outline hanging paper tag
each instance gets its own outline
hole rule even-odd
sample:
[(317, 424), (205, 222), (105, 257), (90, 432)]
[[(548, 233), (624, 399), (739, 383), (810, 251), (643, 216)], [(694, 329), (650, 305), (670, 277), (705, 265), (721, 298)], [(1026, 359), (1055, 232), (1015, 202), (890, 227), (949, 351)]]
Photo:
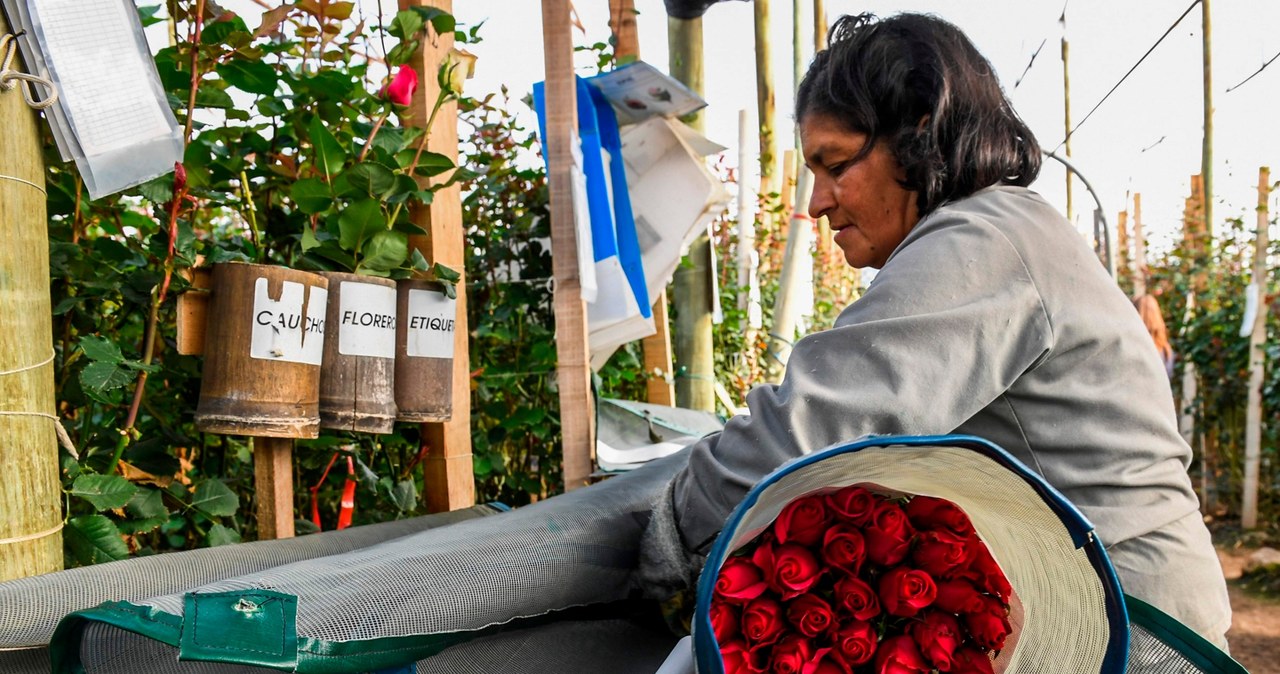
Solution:
[(407, 322), (407, 333), (406, 354), (411, 357), (424, 357), (452, 359), (454, 354), (454, 332), (456, 313), (456, 300), (447, 298), (442, 292), (410, 289), (408, 300), (408, 316), (402, 318)]
[(250, 354), (252, 358), (320, 365), (322, 357), (327, 303), (327, 289), (285, 280), (278, 300), (271, 299), (268, 293), (269, 283), (266, 277), (256, 279)]
[(395, 358), (396, 305), (396, 288), (373, 284), (343, 281), (340, 288), (339, 354), (346, 355)]

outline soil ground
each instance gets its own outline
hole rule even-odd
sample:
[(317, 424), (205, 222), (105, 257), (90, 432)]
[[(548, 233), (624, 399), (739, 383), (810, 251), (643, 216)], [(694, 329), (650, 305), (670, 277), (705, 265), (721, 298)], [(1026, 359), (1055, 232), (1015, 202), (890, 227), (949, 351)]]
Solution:
[(1233, 625), (1227, 636), (1231, 655), (1252, 674), (1280, 674), (1280, 599), (1266, 598), (1246, 591), (1238, 585), (1245, 561), (1254, 549), (1219, 547), (1219, 555), (1227, 581), (1233, 612)]

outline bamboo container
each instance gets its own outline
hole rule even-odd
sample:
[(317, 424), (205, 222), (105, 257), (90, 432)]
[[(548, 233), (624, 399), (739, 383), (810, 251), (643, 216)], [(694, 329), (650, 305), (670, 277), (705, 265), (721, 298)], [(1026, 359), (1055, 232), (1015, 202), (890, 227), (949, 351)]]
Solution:
[(328, 281), (319, 275), (281, 267), (238, 263), (214, 265), (205, 342), (205, 358), (200, 397), (195, 417), (197, 427), (203, 432), (282, 438), (316, 438), (319, 430), (319, 378), (325, 338)]
[(396, 418), (394, 391), (397, 295), (396, 281), (342, 272), (321, 272), (329, 283), (329, 299), (326, 321), (330, 335), (325, 341), (320, 377), (319, 415), (321, 428), (383, 434), (392, 432)]
[(452, 414), (452, 365), (457, 307), (456, 300), (448, 299), (439, 283), (415, 279), (404, 279), (397, 282), (397, 312), (395, 386), (395, 398), (398, 420), (417, 423), (448, 421)]

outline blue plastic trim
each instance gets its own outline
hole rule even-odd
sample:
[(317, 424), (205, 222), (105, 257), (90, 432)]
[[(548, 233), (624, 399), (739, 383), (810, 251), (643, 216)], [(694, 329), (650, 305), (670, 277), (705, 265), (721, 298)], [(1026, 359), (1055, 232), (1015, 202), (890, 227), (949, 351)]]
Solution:
[(1111, 634), (1100, 674), (1123, 674), (1126, 668), (1129, 643), (1128, 618), (1118, 579), (1101, 543), (1092, 533), (1094, 526), (1066, 497), (1002, 448), (985, 439), (967, 435), (934, 435), (930, 436), (879, 436), (837, 445), (793, 459), (757, 483), (729, 516), (710, 550), (696, 589), (696, 609), (692, 624), (696, 667), (699, 674), (725, 674), (708, 609), (719, 569), (727, 557), (731, 538), (723, 532), (735, 530), (747, 511), (754, 506), (765, 489), (786, 475), (831, 456), (873, 447), (904, 446), (947, 446), (968, 448), (994, 460), (1020, 477), (1040, 495), (1065, 525), (1076, 547), (1085, 549), (1087, 556), (1103, 578), (1104, 592)]

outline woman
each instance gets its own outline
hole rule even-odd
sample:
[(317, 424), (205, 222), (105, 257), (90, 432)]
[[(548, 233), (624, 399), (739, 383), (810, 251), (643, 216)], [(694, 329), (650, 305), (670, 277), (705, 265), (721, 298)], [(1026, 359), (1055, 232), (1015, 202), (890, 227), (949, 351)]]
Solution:
[(806, 337), (795, 346), (782, 385), (758, 387), (747, 396), (751, 415), (732, 419), (721, 433), (701, 439), (657, 505), (646, 538), (640, 579), (653, 594), (669, 596), (689, 586), (723, 521), (754, 483), (789, 458), (869, 434), (972, 434), (998, 443), (1066, 495), (1094, 523), (1128, 593), (1151, 602), (1220, 646), (1231, 621), (1224, 579), (1186, 471), (1192, 453), (1177, 431), (1170, 386), (1138, 315), (1071, 225), (1036, 193), (1026, 189), (1040, 169), (1040, 148), (1004, 96), (990, 65), (956, 27), (932, 16), (905, 14), (882, 20), (867, 15), (841, 18), (831, 30), (829, 50), (817, 55), (798, 91), (796, 111), (806, 163), (815, 176), (810, 215), (827, 217), (849, 265), (881, 269), (865, 295), (842, 312), (832, 329)]

